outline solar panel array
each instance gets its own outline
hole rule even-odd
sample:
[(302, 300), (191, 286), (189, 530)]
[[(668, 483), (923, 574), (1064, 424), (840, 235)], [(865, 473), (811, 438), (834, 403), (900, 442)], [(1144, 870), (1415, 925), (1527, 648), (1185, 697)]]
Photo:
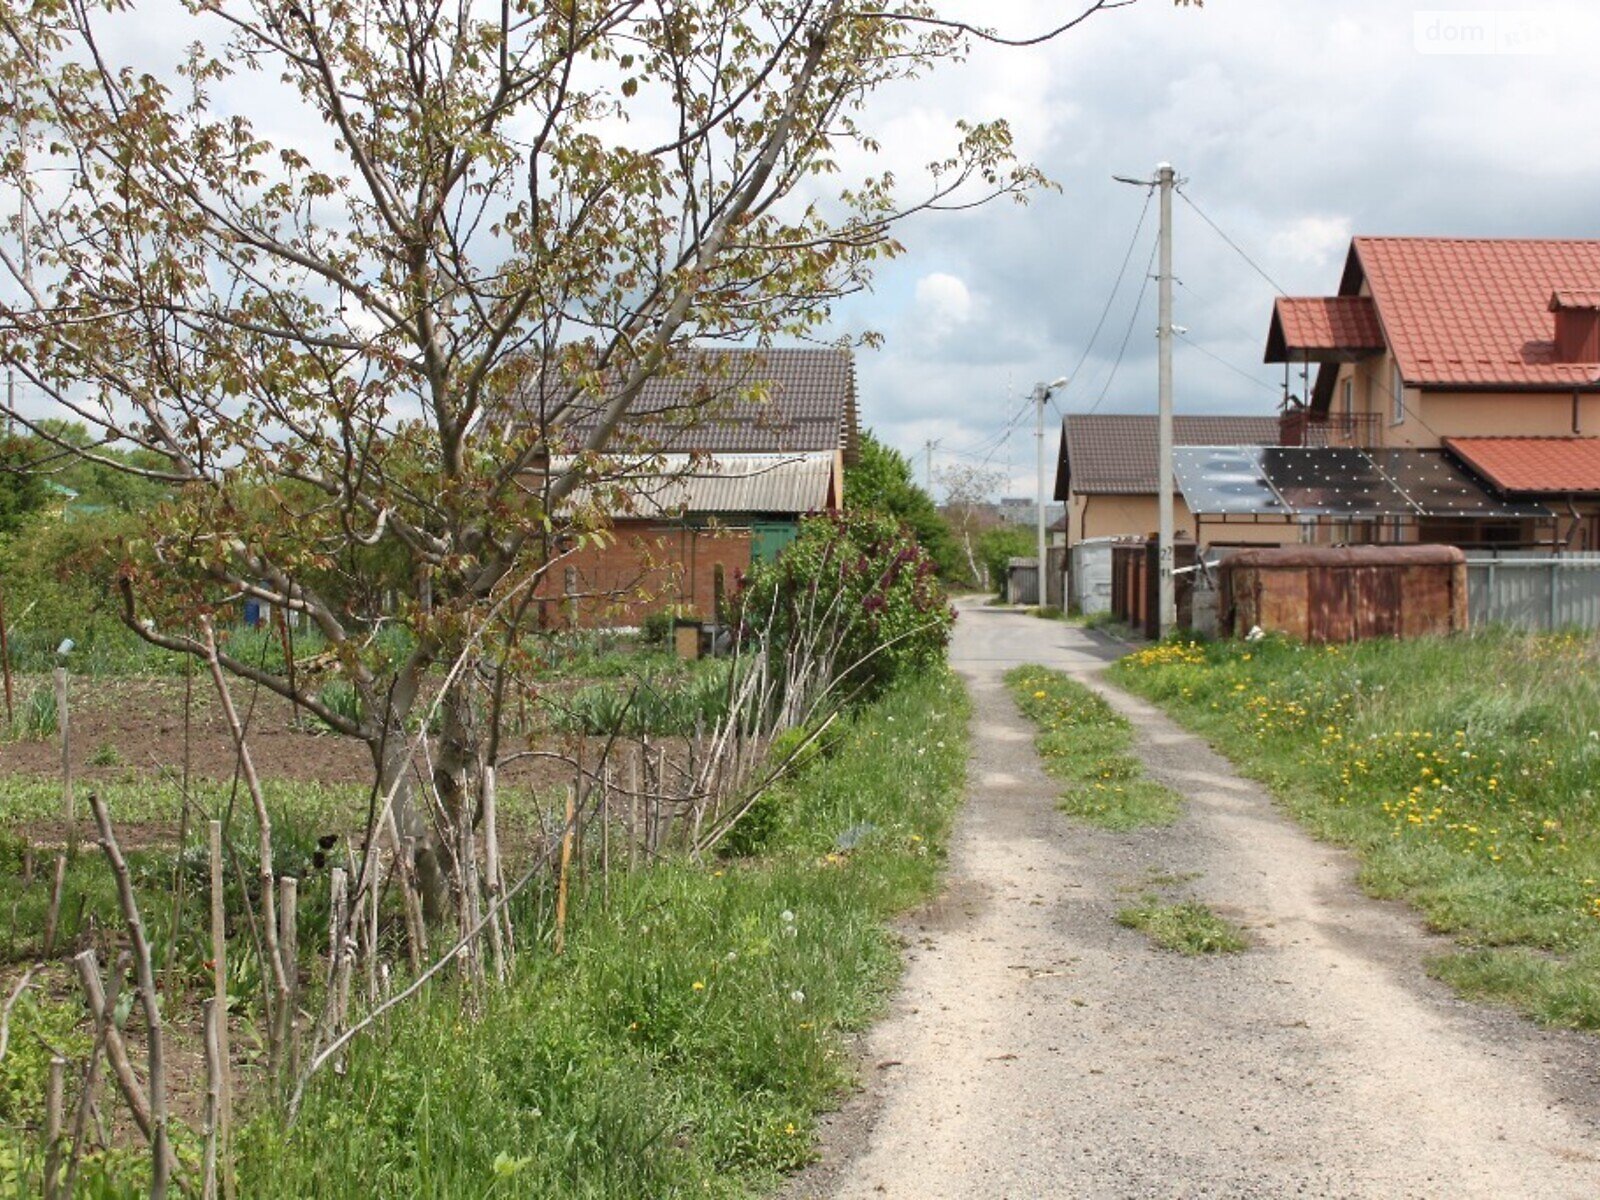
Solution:
[(1349, 448), (1232, 446), (1232, 447), (1174, 447), (1174, 473), (1190, 512), (1201, 515), (1307, 517), (1355, 520), (1402, 517), (1505, 519), (1550, 519), (1553, 514), (1542, 505), (1499, 497), (1439, 450), (1364, 450)]

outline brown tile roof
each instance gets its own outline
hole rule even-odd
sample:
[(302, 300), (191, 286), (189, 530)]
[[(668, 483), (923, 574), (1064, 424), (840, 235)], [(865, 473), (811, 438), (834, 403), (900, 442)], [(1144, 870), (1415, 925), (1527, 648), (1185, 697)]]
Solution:
[[(703, 349), (691, 353), (678, 367), (648, 380), (612, 444), (620, 448), (658, 452), (797, 453), (842, 450), (853, 459), (859, 435), (853, 355), (848, 351), (829, 348), (768, 348), (764, 349)], [(574, 446), (599, 423), (599, 411), (592, 409), (568, 418), (562, 426)]]
[(1600, 384), (1600, 365), (1553, 362), (1554, 325), (1548, 307), (1553, 292), (1591, 293), (1600, 288), (1600, 240), (1541, 240), (1360, 237), (1354, 239), (1341, 293), (1354, 296), (1365, 279), (1406, 383), (1418, 386), (1541, 390)]
[[(1158, 418), (1152, 415), (1076, 414), (1064, 418), (1055, 494), (1056, 500), (1067, 500), (1069, 491), (1081, 494), (1154, 494), (1158, 488)], [(1279, 439), (1280, 426), (1277, 416), (1174, 416), (1174, 445), (1276, 445)]]
[(1382, 351), (1385, 343), (1376, 308), (1368, 296), (1338, 296), (1334, 297), (1280, 297), (1275, 302), (1265, 362), (1342, 360)]
[(1591, 493), (1600, 494), (1600, 437), (1469, 437), (1445, 439), (1444, 444), (1449, 451), (1501, 492), (1530, 494)]

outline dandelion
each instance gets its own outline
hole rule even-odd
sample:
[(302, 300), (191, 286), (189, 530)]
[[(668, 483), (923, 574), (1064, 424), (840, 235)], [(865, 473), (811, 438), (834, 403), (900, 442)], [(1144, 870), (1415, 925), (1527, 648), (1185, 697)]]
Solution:
[(691, 986), (692, 991), (700, 992), (705, 990), (705, 982), (696, 979)]

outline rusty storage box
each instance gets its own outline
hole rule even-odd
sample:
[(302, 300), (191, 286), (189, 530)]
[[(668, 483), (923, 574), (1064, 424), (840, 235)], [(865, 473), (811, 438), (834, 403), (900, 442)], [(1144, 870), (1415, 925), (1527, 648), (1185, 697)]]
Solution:
[(1456, 547), (1439, 545), (1408, 546), (1294, 547), (1239, 551), (1224, 562), (1221, 569), (1220, 628), (1224, 635), (1241, 636), (1255, 627), (1317, 643), (1346, 642), (1375, 637), (1418, 637), (1466, 630), (1468, 622), (1467, 570), (1464, 553)]

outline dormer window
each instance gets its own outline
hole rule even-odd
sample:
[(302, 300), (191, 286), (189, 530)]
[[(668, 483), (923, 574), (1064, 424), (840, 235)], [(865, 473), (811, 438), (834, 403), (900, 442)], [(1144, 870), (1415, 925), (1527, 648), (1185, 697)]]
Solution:
[(1555, 292), (1548, 306), (1555, 316), (1553, 355), (1555, 362), (1583, 364), (1600, 362), (1600, 289), (1594, 290), (1565, 290)]

